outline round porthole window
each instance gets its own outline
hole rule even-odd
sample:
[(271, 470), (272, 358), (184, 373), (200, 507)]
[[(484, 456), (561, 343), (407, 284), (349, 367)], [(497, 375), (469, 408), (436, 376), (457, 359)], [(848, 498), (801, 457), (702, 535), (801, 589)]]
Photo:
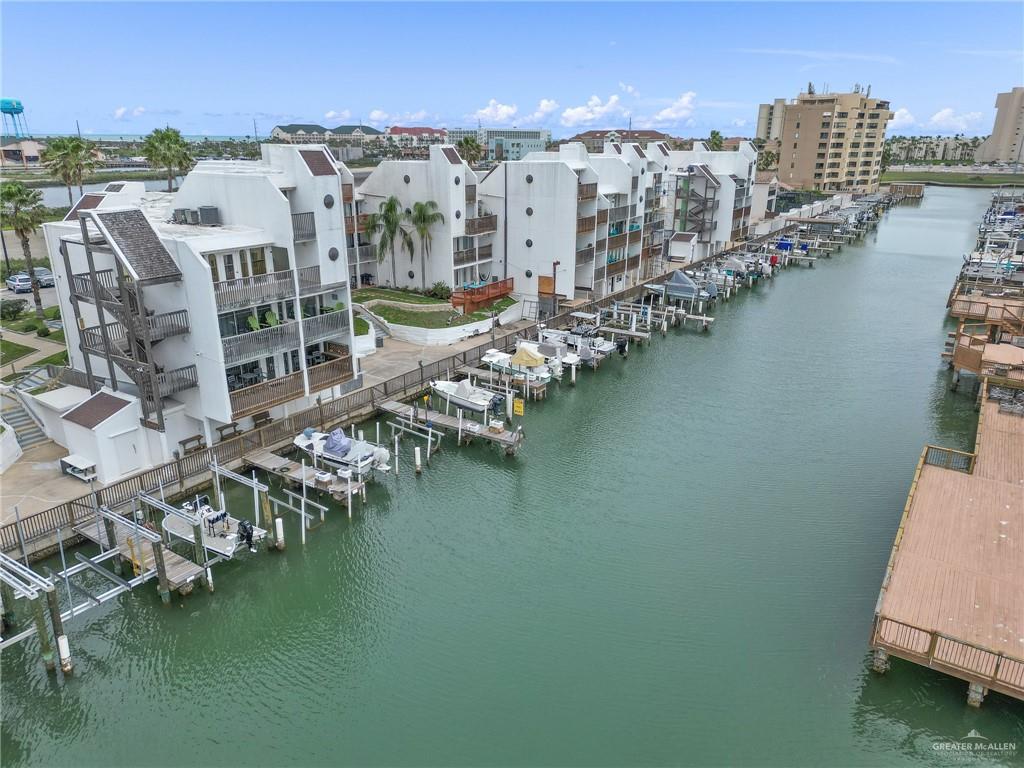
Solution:
[(328, 256), (331, 261), (336, 261), (339, 257), (339, 250), (335, 247), (331, 247), (328, 252)]
[(530, 248), (531, 246), (532, 248), (533, 243), (532, 239), (528, 239), (525, 241), (526, 247)]
[(640, 196), (638, 201), (642, 203), (644, 200), (643, 196)]
[(532, 207), (527, 207), (525, 211), (525, 212), (527, 216), (531, 216), (533, 215), (533, 211)]
[(529, 270), (529, 269), (525, 271), (525, 274), (527, 278), (531, 278), (533, 275), (533, 274), (532, 270)]
[(414, 271), (410, 270), (409, 270), (407, 274), (410, 279), (413, 279), (415, 275)]
[(412, 181), (409, 175), (405, 175), (403, 178), (404, 183), (408, 184)]
[(455, 218), (457, 219), (461, 218), (461, 211), (457, 210), (455, 212)]
[(533, 182), (533, 177), (531, 174), (527, 174), (525, 178), (526, 182), (529, 184)]
[(644, 175), (646, 171), (642, 168), (640, 171), (641, 175)]
[(406, 207), (405, 212), (407, 215), (411, 215), (411, 208), (407, 208)]
[(461, 182), (460, 176), (459, 178), (458, 176), (454, 178), (454, 181), (455, 185), (459, 185)]
[(329, 194), (326, 194), (323, 200), (324, 204), (327, 209), (331, 209), (335, 203), (333, 196)]

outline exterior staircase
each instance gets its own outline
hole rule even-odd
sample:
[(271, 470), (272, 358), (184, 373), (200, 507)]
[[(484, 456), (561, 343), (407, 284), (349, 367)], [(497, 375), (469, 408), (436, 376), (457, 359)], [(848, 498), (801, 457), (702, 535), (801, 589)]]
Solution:
[(48, 439), (44, 432), (16, 397), (10, 394), (5, 394), (2, 399), (2, 420), (14, 430), (19, 444), (23, 451)]

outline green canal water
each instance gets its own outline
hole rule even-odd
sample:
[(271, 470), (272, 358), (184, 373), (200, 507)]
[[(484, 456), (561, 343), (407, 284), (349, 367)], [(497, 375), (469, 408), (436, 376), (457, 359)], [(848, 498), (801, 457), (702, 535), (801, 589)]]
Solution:
[[(969, 393), (951, 394), (939, 355), (948, 329), (943, 306), (962, 253), (969, 249), (989, 192), (930, 188), (922, 206), (893, 209), (868, 241), (810, 269), (795, 269), (717, 309), (713, 332), (676, 331), (527, 407), (525, 448), (512, 460), (484, 448), (446, 449), (415, 479), (406, 448), (400, 475), (375, 488), (351, 521), (337, 512), (302, 545), (292, 519), (287, 550), (217, 567), (215, 594), (200, 592), (164, 608), (150, 586), (90, 612), (68, 626), (77, 674), (61, 682), (45, 675), (32, 642), (2, 654), (4, 766), (235, 765), (964, 765), (934, 747), (977, 730), (993, 741), (1017, 741), (1024, 762), (1024, 707), (992, 693), (978, 712), (965, 706), (966, 684), (897, 660), (884, 678), (869, 673), (866, 644), (879, 584), (915, 465), (924, 442), (970, 448), (976, 421)], [(236, 509), (247, 509), (248, 495), (236, 494)]]

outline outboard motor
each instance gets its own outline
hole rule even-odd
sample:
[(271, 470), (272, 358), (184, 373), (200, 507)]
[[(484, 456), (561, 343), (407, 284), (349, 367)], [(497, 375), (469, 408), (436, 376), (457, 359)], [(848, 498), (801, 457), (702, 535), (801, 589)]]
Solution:
[(243, 519), (238, 522), (237, 531), (239, 540), (244, 542), (251, 552), (255, 553), (256, 550), (253, 545), (253, 538), (254, 532), (253, 525), (247, 520)]
[(626, 356), (627, 350), (628, 341), (621, 338), (616, 341), (616, 348), (619, 354), (624, 357)]

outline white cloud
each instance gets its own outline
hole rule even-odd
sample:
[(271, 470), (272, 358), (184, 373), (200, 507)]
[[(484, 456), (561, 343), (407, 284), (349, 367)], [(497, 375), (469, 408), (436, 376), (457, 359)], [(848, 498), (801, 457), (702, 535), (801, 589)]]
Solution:
[(124, 118), (128, 111), (128, 108), (124, 106), (120, 106), (114, 110), (113, 116), (115, 120), (120, 120)]
[(653, 118), (653, 122), (658, 123), (679, 123), (691, 117), (695, 107), (696, 93), (692, 91), (687, 91), (665, 108), (656, 113)]
[(888, 122), (888, 127), (894, 130), (898, 130), (911, 127), (916, 124), (916, 120), (913, 114), (907, 108), (900, 108), (895, 110), (894, 117)]
[(561, 115), (561, 121), (562, 125), (569, 127), (594, 123), (607, 118), (628, 115), (628, 110), (622, 107), (618, 95), (613, 93), (604, 103), (597, 95), (590, 96), (585, 105), (567, 108)]
[(145, 107), (141, 106), (136, 106), (132, 111), (132, 117), (138, 117), (144, 114), (146, 111)]
[(351, 114), (350, 110), (345, 109), (340, 111), (330, 110), (324, 114), (324, 119), (333, 120), (346, 120), (350, 118)]
[(955, 133), (968, 131), (971, 127), (982, 119), (981, 112), (958, 113), (951, 107), (946, 107), (935, 113), (928, 122), (928, 127), (941, 131)]
[(368, 119), (370, 123), (383, 124), (388, 122), (390, 116), (385, 111), (378, 109), (374, 109), (369, 114)]
[(405, 122), (421, 122), (428, 117), (428, 112), (422, 109), (415, 112), (405, 114), (404, 117)]
[(626, 93), (636, 96), (639, 95), (636, 88), (632, 85), (619, 81), (619, 88)]
[(755, 48), (743, 48), (736, 51), (743, 53), (770, 56), (789, 56), (820, 61), (849, 61), (870, 62), (888, 64), (896, 64), (901, 62), (891, 55), (822, 50), (794, 49)]
[(559, 105), (554, 99), (541, 99), (533, 113), (522, 118), (522, 123), (526, 124), (531, 123), (539, 123), (543, 121), (556, 110), (558, 109)]
[(742, 128), (746, 126), (748, 122), (746, 119), (738, 118), (731, 121), (731, 127)]
[(492, 98), (485, 107), (477, 110), (472, 116), (479, 121), (494, 124), (510, 123), (518, 113), (518, 106), (514, 105), (503, 104)]

